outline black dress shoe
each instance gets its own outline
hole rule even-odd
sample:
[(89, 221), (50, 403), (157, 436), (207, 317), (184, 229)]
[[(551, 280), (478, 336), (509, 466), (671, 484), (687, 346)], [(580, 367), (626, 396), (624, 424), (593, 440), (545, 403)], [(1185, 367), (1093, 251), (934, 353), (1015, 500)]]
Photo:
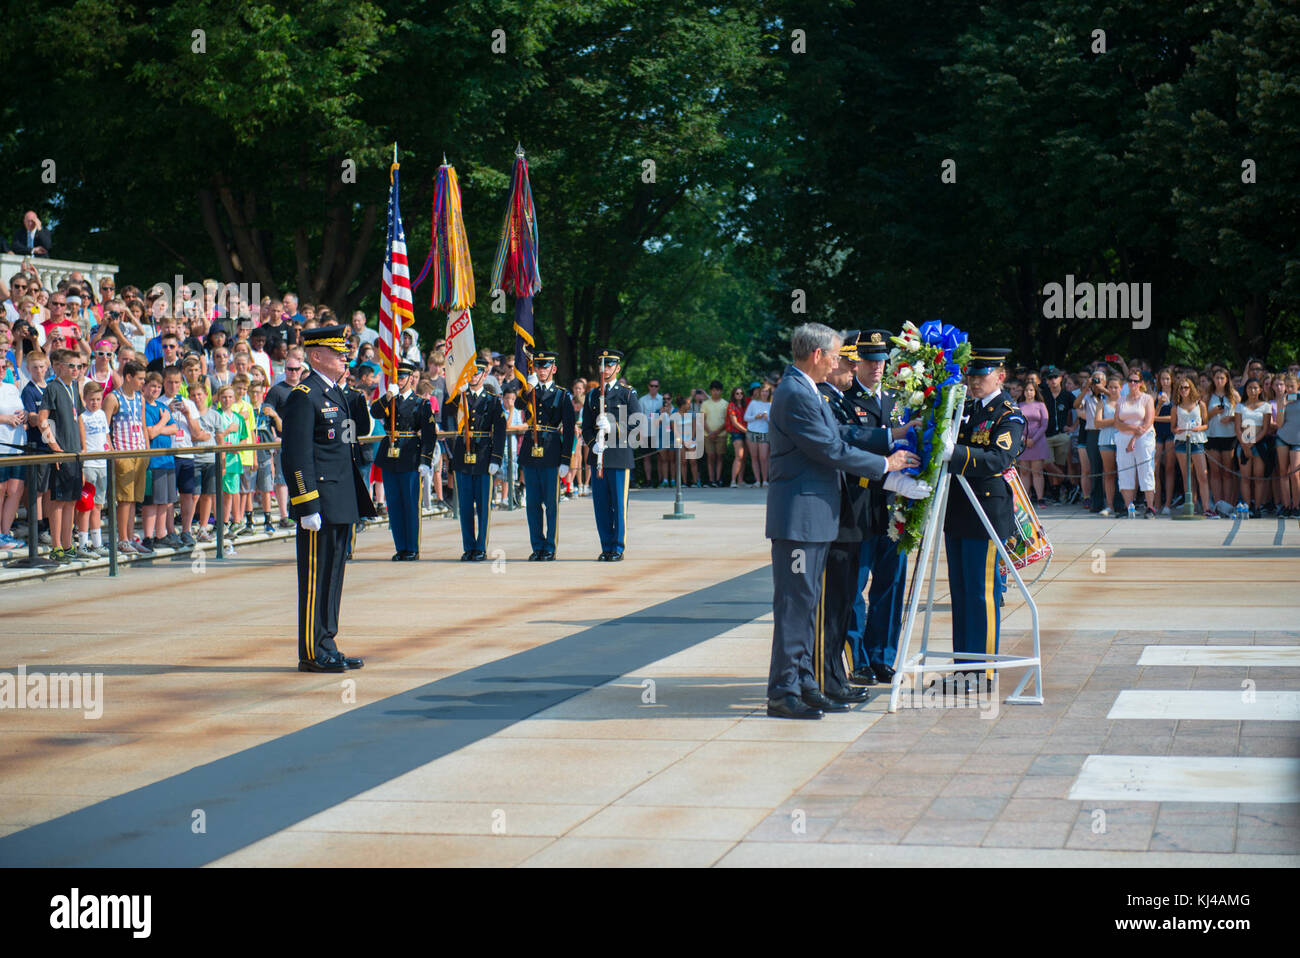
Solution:
[(611, 553), (604, 551), (597, 557), (597, 561), (610, 561)]
[(896, 671), (892, 667), (884, 665), (872, 666), (872, 670), (880, 683), (887, 684), (891, 684)]
[(325, 662), (321, 662), (313, 660), (300, 660), (298, 664), (298, 671), (303, 672), (328, 673), (341, 673), (347, 671), (347, 667), (345, 662), (331, 659)]
[(528, 561), (538, 561), (542, 559), (544, 554), (541, 550), (534, 550), (528, 557)]
[(870, 697), (871, 693), (867, 688), (860, 688), (848, 687), (842, 690), (830, 691), (825, 693), (828, 698), (835, 702), (854, 704), (858, 704), (865, 701)]
[(555, 561), (556, 557), (556, 553), (548, 551), (544, 553), (540, 556), (541, 561)]
[(482, 551), (476, 551), (473, 555), (472, 561), (482, 561), (486, 560), (487, 556), (486, 552)]
[(392, 556), (391, 561), (404, 561), (406, 553), (399, 551)]
[(779, 699), (769, 700), (767, 704), (767, 716), (774, 717), (796, 719), (821, 719), (823, 715), (823, 710), (806, 705), (800, 698), (791, 693)]
[(812, 690), (803, 692), (802, 699), (805, 705), (827, 712), (840, 712), (849, 711), (851, 707), (850, 703), (834, 701), (818, 690)]
[(460, 561), (465, 562), (474, 561), (475, 553), (472, 551), (467, 551), (462, 554)]
[(873, 670), (869, 667), (862, 667), (853, 670), (849, 676), (850, 681), (862, 685), (872, 685), (876, 684), (877, 678)]
[(401, 561), (418, 561), (419, 557), (418, 553), (411, 551), (407, 551), (409, 552), (404, 553)]
[(335, 658), (335, 662), (342, 665), (347, 669), (361, 669), (364, 665), (363, 659), (358, 658), (352, 658), (345, 656), (342, 652), (337, 652)]
[(617, 562), (618, 561), (623, 561), (624, 557), (624, 554), (620, 552), (611, 552), (609, 555), (609, 561)]

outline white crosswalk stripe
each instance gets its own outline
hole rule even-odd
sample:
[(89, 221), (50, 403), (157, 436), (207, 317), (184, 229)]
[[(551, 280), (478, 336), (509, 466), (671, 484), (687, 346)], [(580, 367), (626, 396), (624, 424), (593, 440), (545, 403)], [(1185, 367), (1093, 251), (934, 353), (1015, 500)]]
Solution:
[(1094, 755), (1088, 757), (1069, 795), (1071, 799), (1089, 800), (1166, 801), (1246, 803), (1300, 803), (1300, 759), (1282, 758), (1183, 756), (1110, 756)]
[[(1111, 755), (1088, 755), (1068, 795), (1071, 799), (1093, 801), (1199, 802), (1280, 804), (1300, 802), (1300, 757)], [(1121, 690), (1107, 716), (1108, 720), (1125, 720), (1250, 722), (1300, 721), (1300, 692), (1255, 689), (1253, 683), (1242, 688), (1218, 690)], [(1262, 668), (1300, 666), (1300, 646), (1180, 646), (1147, 646), (1138, 660), (1137, 666)]]
[(1300, 646), (1186, 646), (1161, 645), (1145, 647), (1137, 664), (1141, 667), (1150, 666), (1183, 666), (1206, 667), (1220, 666), (1251, 667), (1273, 667), (1300, 666)]
[(1207, 690), (1122, 690), (1106, 718), (1111, 719), (1211, 720), (1224, 721), (1300, 721), (1300, 691), (1259, 691), (1252, 689), (1227, 691)]

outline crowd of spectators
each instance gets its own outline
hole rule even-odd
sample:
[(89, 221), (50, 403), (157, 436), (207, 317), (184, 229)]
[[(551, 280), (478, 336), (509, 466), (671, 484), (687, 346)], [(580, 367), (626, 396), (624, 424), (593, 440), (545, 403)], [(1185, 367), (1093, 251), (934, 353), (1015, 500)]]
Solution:
[[(213, 281), (170, 295), (166, 286), (118, 288), (110, 276), (93, 283), (77, 272), (45, 290), (36, 270), (25, 267), (0, 285), (0, 459), (26, 451), (176, 450), (147, 459), (87, 460), (78, 468), (42, 466), (32, 471), (40, 537), (57, 563), (106, 555), (103, 531), (108, 468), (115, 470), (119, 552), (144, 554), (211, 541), (220, 522), (228, 540), (293, 527), (287, 512), (288, 493), (277, 452), (247, 450), (225, 456), (220, 475), (213, 452), (180, 452), (194, 446), (275, 441), (287, 394), (304, 374), (302, 330), (339, 321), (326, 306), (300, 302), (294, 293), (247, 303)], [(1109, 357), (1070, 374), (1054, 366), (1018, 369), (1006, 386), (1026, 416), (1025, 444), (1017, 463), (1032, 498), (1041, 508), (1077, 502), (1099, 516), (1168, 515), (1182, 504), (1189, 451), (1196, 507), (1205, 513), (1300, 516), (1300, 400), (1296, 366), (1271, 372), (1255, 359), (1238, 372), (1221, 365), (1152, 369), (1144, 360)], [(747, 383), (662, 392), (656, 375), (637, 382), (647, 441), (636, 451), (639, 487), (666, 487), (677, 481), (697, 487), (766, 487), (768, 480), (768, 419), (777, 373)], [(379, 392), (378, 333), (359, 309), (348, 318), (349, 382), (373, 401)], [(487, 389), (503, 397), (512, 452), (528, 424), (513, 354), (484, 350)], [(402, 333), (401, 355), (420, 369), (419, 391), (438, 414), (449, 392), (443, 339), (423, 350), (414, 329)], [(17, 520), (26, 493), (27, 469), (0, 465), (0, 554), (20, 548), (27, 531)], [(585, 397), (597, 384), (580, 378), (570, 384), (579, 427), (561, 492), (564, 499), (589, 495), (593, 461), (580, 439)], [(426, 507), (450, 514), (451, 478), (442, 455)], [(526, 495), (513, 457), (493, 487), (498, 504)], [(372, 465), (368, 480), (381, 513), (384, 507), (379, 471)], [(223, 491), (222, 515), (216, 515), (217, 484)]]
[(1017, 466), (1035, 504), (1048, 507), (1078, 502), (1085, 510), (1107, 517), (1170, 515), (1184, 505), (1189, 455), (1194, 507), (1208, 518), (1238, 515), (1300, 517), (1300, 439), (1300, 364), (1270, 371), (1261, 360), (1251, 359), (1238, 371), (1217, 362), (1200, 369), (1170, 365), (1155, 369), (1142, 359), (1124, 360), (1116, 356), (1089, 365), (1072, 374), (1052, 365), (1036, 370), (1020, 368), (1006, 386), (1026, 417), (1025, 445)]

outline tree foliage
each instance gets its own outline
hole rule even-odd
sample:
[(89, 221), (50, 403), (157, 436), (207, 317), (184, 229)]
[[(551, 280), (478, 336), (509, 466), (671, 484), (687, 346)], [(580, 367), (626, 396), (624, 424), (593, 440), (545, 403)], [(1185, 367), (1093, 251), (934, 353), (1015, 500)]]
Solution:
[[(400, 144), (408, 244), (415, 267), (428, 249), (433, 179), (444, 155), (459, 171), (480, 300), (474, 314), (481, 341), (510, 349), (510, 310), (493, 312), (487, 286), (516, 143), (527, 149), (539, 217), (543, 287), (534, 305), (540, 344), (560, 351), (562, 376), (589, 371), (592, 352), (607, 343), (626, 350), (631, 377), (744, 379), (781, 365), (790, 326), (813, 318), (843, 328), (945, 318), (1034, 362), (1075, 363), (1114, 350), (1158, 360), (1267, 355), (1275, 364), (1294, 357), (1300, 325), (1296, 203), (1300, 118), (1300, 15), (1277, 0), (1208, 0), (1191, 7), (1129, 0), (1036, 0), (991, 6), (965, 0), (878, 4), (833, 0), (745, 3), (524, 0), (184, 1), (149, 9), (118, 0), (49, 0), (25, 13), (31, 45), (7, 44), (0, 54), (4, 76), (30, 78), (0, 109), (1, 215), (11, 231), (23, 209), (35, 206), (56, 229), (56, 254), (119, 263), (128, 282), (211, 275), (329, 304), (339, 314), (376, 307), (391, 145)], [(1082, 281), (1152, 283), (1153, 325), (1141, 331), (1122, 320), (1047, 320), (1041, 290), (1070, 274)], [(417, 324), (426, 337), (442, 329), (423, 288), (416, 292)], [(955, 163), (955, 183), (940, 179), (945, 159)], [(57, 166), (55, 183), (41, 180), (48, 159)]]

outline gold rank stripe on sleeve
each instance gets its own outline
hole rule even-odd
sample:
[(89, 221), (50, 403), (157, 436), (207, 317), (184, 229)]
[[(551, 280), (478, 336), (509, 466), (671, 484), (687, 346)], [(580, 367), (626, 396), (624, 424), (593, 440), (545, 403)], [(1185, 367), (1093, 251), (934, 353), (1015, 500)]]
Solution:
[(291, 505), (298, 505), (315, 499), (319, 497), (318, 491), (313, 490), (311, 492), (291, 497)]
[(963, 475), (972, 458), (970, 450), (968, 446), (963, 445), (966, 457), (961, 467), (958, 471), (958, 473)]
[(305, 482), (301, 471), (295, 471), (294, 476), (298, 487), (299, 493), (306, 493)]

